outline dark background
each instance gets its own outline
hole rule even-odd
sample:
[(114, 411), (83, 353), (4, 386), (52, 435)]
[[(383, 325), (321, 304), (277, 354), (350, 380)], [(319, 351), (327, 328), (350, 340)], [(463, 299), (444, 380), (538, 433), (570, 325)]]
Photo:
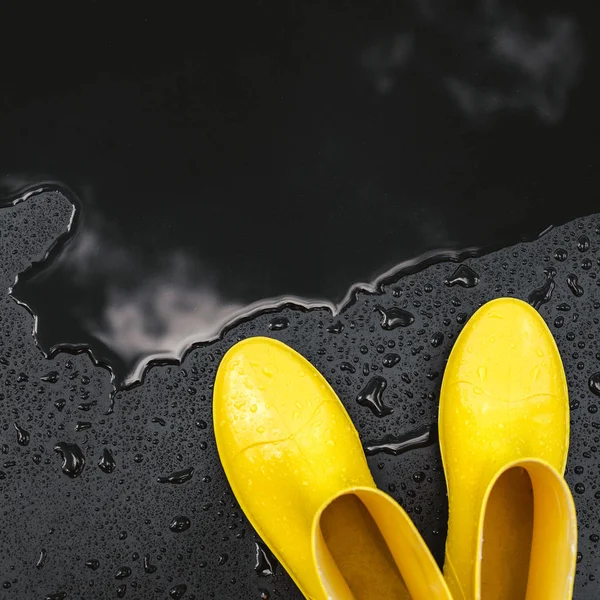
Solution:
[(177, 354), (189, 339), (207, 339), (251, 303), (284, 295), (339, 303), (353, 283), (368, 281), (400, 262), (430, 251), (503, 245), (536, 235), (547, 227), (597, 210), (597, 35), (592, 2), (431, 1), (307, 3), (283, 2), (180, 3), (152, 8), (141, 3), (77, 2), (0, 8), (0, 194), (6, 201), (41, 183), (59, 186), (82, 204), (75, 237), (51, 268), (18, 286), (17, 293), (39, 316), (39, 339), (47, 350), (58, 344), (91, 344), (97, 356), (109, 361), (122, 379), (147, 355)]

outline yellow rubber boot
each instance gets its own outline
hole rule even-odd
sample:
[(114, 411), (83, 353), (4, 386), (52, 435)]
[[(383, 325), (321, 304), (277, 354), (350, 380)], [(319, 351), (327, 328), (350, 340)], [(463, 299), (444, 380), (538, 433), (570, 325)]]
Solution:
[(358, 435), (345, 409), (327, 382), (311, 364), (288, 346), (269, 338), (251, 338), (235, 345), (223, 358), (216, 377), (213, 408), (216, 443), (225, 472), (242, 510), (306, 597), (314, 600), (329, 599), (450, 599), (446, 584), (426, 545), (404, 510), (390, 497), (377, 489), (370, 474)]
[(521, 300), (502, 298), (487, 303), (474, 314), (459, 336), (449, 358), (442, 385), (439, 415), (440, 445), (448, 490), (449, 517), (444, 574), (455, 600), (563, 600), (571, 598), (576, 560), (577, 526), (573, 499), (563, 476), (569, 443), (569, 408), (565, 375), (559, 353), (551, 333), (537, 311)]

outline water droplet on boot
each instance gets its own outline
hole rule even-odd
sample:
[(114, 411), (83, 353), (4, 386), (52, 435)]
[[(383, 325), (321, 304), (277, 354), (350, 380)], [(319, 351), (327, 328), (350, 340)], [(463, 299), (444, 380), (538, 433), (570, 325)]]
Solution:
[(567, 278), (567, 283), (569, 288), (575, 297), (580, 297), (584, 294), (584, 290), (578, 282), (578, 277), (574, 274), (570, 274)]
[(65, 442), (59, 442), (53, 447), (54, 451), (61, 454), (63, 460), (61, 468), (64, 473), (71, 478), (74, 478), (79, 476), (83, 470), (85, 463), (85, 459), (83, 453), (78, 445)]
[(17, 434), (17, 441), (19, 445), (23, 446), (27, 446), (30, 440), (30, 436), (29, 432), (21, 427), (15, 422), (14, 424)]
[(272, 576), (275, 575), (276, 570), (279, 563), (268, 547), (267, 547), (261, 542), (255, 542), (255, 564), (254, 569), (257, 574), (262, 577)]
[(157, 477), (157, 482), (159, 483), (182, 484), (188, 481), (192, 478), (194, 471), (194, 467), (189, 467), (189, 468), (174, 472), (167, 476), (161, 476)]
[(534, 308), (539, 309), (544, 304), (545, 304), (551, 300), (555, 285), (554, 278), (556, 274), (556, 268), (548, 267), (543, 271), (546, 278), (545, 282), (541, 287), (537, 288), (530, 293), (528, 297), (528, 301)]
[(473, 288), (479, 283), (479, 276), (476, 272), (466, 265), (462, 264), (456, 269), (452, 275), (444, 280), (445, 285), (451, 287), (455, 285), (466, 288)]
[(98, 463), (98, 467), (104, 472), (110, 474), (115, 470), (116, 466), (116, 462), (109, 450), (105, 448), (101, 457)]
[(370, 442), (365, 445), (365, 453), (368, 457), (378, 453), (384, 453), (396, 456), (410, 450), (427, 446), (436, 442), (438, 438), (438, 432), (437, 423), (427, 426), (425, 426), (397, 437), (391, 436), (387, 436), (380, 441)]
[(172, 520), (169, 526), (170, 530), (175, 533), (180, 533), (185, 531), (189, 529), (191, 524), (190, 519), (185, 516), (175, 516)]
[(375, 310), (379, 312), (381, 316), (381, 327), (385, 330), (392, 330), (401, 327), (407, 327), (413, 323), (415, 319), (411, 313), (399, 307), (384, 308), (376, 305)]
[(361, 391), (357, 397), (357, 402), (358, 404), (369, 408), (376, 416), (381, 417), (391, 414), (393, 409), (385, 405), (382, 398), (382, 395), (387, 386), (387, 382), (382, 376), (375, 376), (366, 384), (365, 388)]
[(116, 591), (117, 598), (121, 599), (125, 597), (127, 586), (126, 584), (123, 584), (119, 586)]

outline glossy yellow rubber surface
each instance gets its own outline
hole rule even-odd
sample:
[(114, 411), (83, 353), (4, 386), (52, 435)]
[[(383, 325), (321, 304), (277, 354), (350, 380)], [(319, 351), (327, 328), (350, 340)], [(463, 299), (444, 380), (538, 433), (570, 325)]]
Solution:
[(357, 432), (339, 399), (321, 374), (300, 355), (283, 343), (267, 338), (252, 338), (236, 344), (222, 359), (215, 382), (213, 411), (216, 442), (223, 467), (239, 504), (254, 527), (292, 577), (305, 596), (311, 599), (367, 599), (377, 589), (380, 598), (450, 599), (441, 573), (422, 539), (403, 509), (388, 496), (375, 488)]
[(554, 339), (538, 312), (521, 300), (502, 298), (487, 303), (474, 314), (459, 336), (449, 358), (442, 385), (439, 416), (440, 443), (449, 496), (449, 519), (444, 572), (454, 599), (561, 600), (571, 598), (576, 556), (576, 519), (572, 496), (562, 477), (566, 463), (569, 437), (569, 408), (565, 375)]

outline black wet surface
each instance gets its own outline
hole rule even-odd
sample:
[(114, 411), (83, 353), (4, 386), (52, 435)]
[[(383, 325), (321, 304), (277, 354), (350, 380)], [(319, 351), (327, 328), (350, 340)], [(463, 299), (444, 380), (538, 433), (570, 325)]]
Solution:
[(198, 17), (187, 7), (167, 8), (149, 3), (87, 0), (37, 6), (34, 15), (28, 3), (3, 2), (0, 11), (0, 198), (9, 198), (44, 181), (61, 182), (84, 206), (80, 230), (55, 264), (19, 290), (40, 317), (40, 341), (47, 350), (61, 343), (85, 343), (110, 361), (119, 377), (125, 377), (137, 362), (157, 353), (175, 354), (188, 333), (205, 340), (216, 334), (227, 317), (253, 302), (283, 294), (340, 302), (352, 284), (368, 280), (403, 261), (433, 250), (506, 245), (573, 218), (597, 211), (597, 115), (600, 98), (596, 3), (526, 0), (415, 0), (360, 2), (247, 1), (204, 4)]
[[(325, 375), (346, 406), (370, 455), (368, 459), (377, 484), (404, 505), (438, 560), (442, 561), (447, 507), (439, 452), (429, 428), (435, 423), (441, 378), (451, 345), (469, 316), (483, 303), (498, 296), (532, 297), (555, 336), (564, 362), (570, 393), (572, 424), (567, 479), (574, 493), (579, 522), (579, 554), (574, 598), (581, 600), (599, 597), (600, 487), (598, 483), (600, 435), (599, 397), (600, 363), (600, 215), (583, 218), (553, 230), (539, 239), (464, 261), (480, 278), (472, 287), (446, 284), (458, 266), (447, 261), (386, 282), (377, 294), (357, 290), (338, 316), (325, 309), (300, 310), (290, 306), (246, 320), (227, 330), (219, 341), (190, 348), (180, 365), (156, 365), (147, 370), (142, 385), (114, 393), (109, 370), (95, 364), (87, 352), (44, 357), (31, 334), (34, 317), (8, 293), (16, 275), (41, 258), (69, 227), (73, 206), (59, 193), (41, 193), (0, 211), (0, 278), (4, 291), (0, 306), (0, 424), (2, 448), (0, 486), (2, 496), (0, 564), (2, 598), (158, 598), (301, 598), (286, 574), (273, 565), (234, 500), (220, 467), (212, 433), (211, 402), (213, 379), (221, 356), (238, 340), (255, 335), (273, 336), (295, 347)], [(360, 392), (369, 387), (379, 390), (381, 400), (393, 411), (380, 417), (357, 402)], [(382, 313), (402, 309), (415, 319), (404, 326), (382, 328)], [(575, 274), (584, 294), (574, 293), (567, 281)], [(397, 451), (372, 452), (378, 443), (394, 444)], [(105, 468), (108, 451), (115, 468)], [(391, 353), (400, 359), (385, 361)]]

